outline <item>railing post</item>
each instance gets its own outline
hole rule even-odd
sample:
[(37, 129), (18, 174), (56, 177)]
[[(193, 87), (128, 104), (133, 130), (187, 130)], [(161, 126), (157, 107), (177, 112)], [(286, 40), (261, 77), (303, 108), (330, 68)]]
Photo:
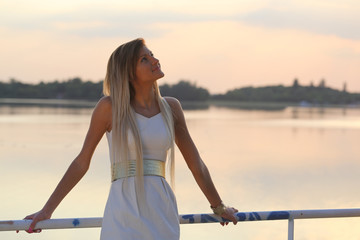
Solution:
[(288, 240), (293, 240), (294, 238), (294, 220), (293, 218), (289, 218), (288, 223)]

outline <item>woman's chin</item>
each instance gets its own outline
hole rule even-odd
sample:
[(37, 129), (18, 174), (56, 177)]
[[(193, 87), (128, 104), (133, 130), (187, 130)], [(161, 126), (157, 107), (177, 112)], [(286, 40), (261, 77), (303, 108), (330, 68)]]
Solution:
[(159, 76), (158, 79), (162, 78), (166, 75), (162, 72), (158, 74), (160, 75)]

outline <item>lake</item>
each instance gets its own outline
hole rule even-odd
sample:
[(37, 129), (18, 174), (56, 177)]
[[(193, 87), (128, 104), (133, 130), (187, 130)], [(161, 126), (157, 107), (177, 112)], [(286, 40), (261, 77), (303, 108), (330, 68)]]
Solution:
[[(271, 111), (267, 110), (238, 109), (211, 105), (207, 108), (195, 110), (185, 110), (185, 115), (190, 132), (203, 159), (209, 168), (214, 182), (224, 202), (245, 212), (258, 211), (316, 209), (355, 208), (360, 207), (360, 191), (358, 185), (360, 178), (360, 108), (342, 108), (288, 107)], [(79, 152), (89, 124), (92, 109), (87, 106), (79, 106), (72, 108), (66, 104), (55, 104), (49, 105), (0, 104), (0, 220), (9, 220), (22, 219), (27, 215), (39, 210), (45, 203), (69, 165)], [(104, 136), (95, 153), (88, 173), (64, 200), (53, 214), (53, 218), (90, 217), (102, 217), (110, 185), (110, 166), (107, 142)], [(264, 221), (262, 222), (241, 222), (234, 226), (223, 227), (218, 224), (181, 225), (181, 239), (240, 239), (244, 240), (287, 239), (287, 221)], [(329, 240), (348, 239), (360, 239), (360, 218), (295, 220), (295, 239), (325, 239)], [(197, 213), (210, 213), (209, 204), (197, 186), (181, 155), (177, 149), (176, 154), (176, 194), (180, 214)], [(40, 234), (32, 234), (8, 232), (0, 232), (0, 239), (14, 240), (19, 239), (99, 239), (100, 228), (91, 229), (45, 230)]]

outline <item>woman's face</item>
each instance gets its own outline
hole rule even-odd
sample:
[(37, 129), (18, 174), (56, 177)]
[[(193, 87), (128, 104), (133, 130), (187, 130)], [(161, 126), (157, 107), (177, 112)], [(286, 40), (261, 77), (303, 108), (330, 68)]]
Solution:
[(136, 77), (135, 81), (139, 82), (138, 83), (151, 81), (152, 82), (156, 81), (157, 79), (161, 78), (165, 75), (164, 74), (161, 70), (160, 64), (158, 59), (156, 59), (150, 50), (145, 46), (144, 45), (140, 51), (139, 57), (136, 68)]

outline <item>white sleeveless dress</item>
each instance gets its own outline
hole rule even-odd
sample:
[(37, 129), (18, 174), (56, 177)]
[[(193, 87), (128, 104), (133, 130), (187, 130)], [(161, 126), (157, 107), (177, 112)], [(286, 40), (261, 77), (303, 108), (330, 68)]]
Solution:
[[(159, 176), (144, 176), (145, 201), (147, 213), (140, 215), (137, 203), (135, 189), (135, 177), (130, 177), (127, 179), (122, 178), (112, 182), (109, 195), (104, 213), (100, 240), (178, 240), (180, 235), (180, 231), (177, 206), (175, 197), (171, 188), (165, 179)], [(136, 118), (140, 133), (143, 149), (143, 158), (166, 161), (167, 153), (170, 147), (170, 138), (168, 135), (164, 121), (160, 113), (150, 118), (148, 118), (136, 113)], [(130, 160), (136, 159), (134, 146), (130, 146)], [(106, 132), (107, 138), (111, 150), (111, 133)]]

